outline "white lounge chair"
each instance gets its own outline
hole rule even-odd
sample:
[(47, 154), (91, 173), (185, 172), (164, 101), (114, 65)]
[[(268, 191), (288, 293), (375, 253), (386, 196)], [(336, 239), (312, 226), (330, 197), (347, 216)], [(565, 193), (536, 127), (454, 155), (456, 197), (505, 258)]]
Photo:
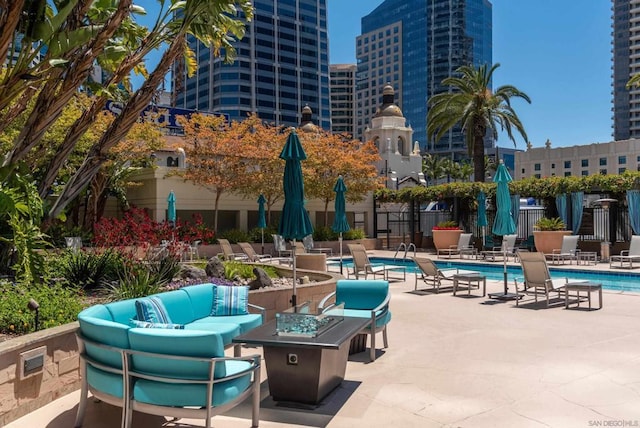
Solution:
[(577, 260), (577, 254), (579, 250), (577, 250), (577, 245), (579, 236), (575, 235), (571, 235), (569, 236), (563, 236), (562, 247), (561, 249), (552, 249), (551, 259), (553, 264), (564, 264), (564, 260), (569, 260), (570, 265), (572, 260)]
[[(633, 269), (634, 267), (633, 262), (640, 262), (640, 235), (633, 235), (631, 239), (629, 250), (622, 250), (619, 255), (614, 255), (610, 257), (610, 268), (616, 267), (623, 268), (628, 268)], [(617, 262), (620, 265), (616, 266), (613, 264)]]
[(483, 258), (488, 261), (496, 261), (496, 257), (504, 258), (506, 254), (507, 258), (511, 256), (515, 258), (516, 254), (516, 248), (515, 244), (517, 237), (516, 233), (509, 235), (504, 235), (502, 241), (501, 247), (495, 247), (491, 250), (483, 251), (482, 254)]
[(472, 233), (462, 233), (459, 238), (457, 245), (437, 250), (437, 257), (440, 258), (440, 255), (447, 255), (449, 259), (454, 255), (460, 255), (464, 252), (468, 252), (473, 250), (473, 247), (471, 245)]
[(415, 277), (414, 291), (418, 291), (418, 278), (422, 279), (426, 285), (431, 284), (436, 293), (438, 293), (443, 280), (453, 281), (453, 277), (456, 275), (467, 274), (479, 274), (479, 272), (454, 268), (446, 269), (440, 269), (431, 259), (414, 257), (413, 259), (419, 269)]
[(389, 272), (392, 271), (399, 272), (401, 271), (403, 275), (402, 280), (406, 280), (406, 270), (405, 266), (393, 265), (387, 265), (383, 263), (379, 263), (375, 264), (370, 262), (366, 250), (362, 244), (347, 244), (353, 259), (353, 273), (356, 279), (359, 279), (362, 274), (366, 280), (369, 275), (373, 275), (374, 279), (376, 275), (382, 275), (384, 280), (390, 281)]

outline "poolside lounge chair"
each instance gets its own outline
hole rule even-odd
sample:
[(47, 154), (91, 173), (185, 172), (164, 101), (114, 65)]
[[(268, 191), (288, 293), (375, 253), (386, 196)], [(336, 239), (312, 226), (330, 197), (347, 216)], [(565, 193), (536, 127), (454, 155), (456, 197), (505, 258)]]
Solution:
[[(629, 250), (622, 250), (619, 255), (615, 255), (610, 257), (610, 268), (616, 267), (623, 268), (627, 268), (634, 269), (633, 262), (640, 262), (640, 235), (633, 235), (631, 238), (630, 246)], [(614, 266), (615, 261), (619, 263), (619, 266)]]
[(293, 252), (289, 249), (287, 249), (287, 247), (285, 239), (280, 235), (276, 234), (272, 234), (273, 242), (275, 251), (277, 251), (279, 257), (287, 256), (291, 256)]
[[(358, 244), (347, 244), (353, 259), (353, 273), (357, 280), (362, 275), (366, 280), (369, 275), (373, 275), (374, 279), (376, 275), (382, 275), (385, 280), (390, 280), (389, 273), (391, 271), (397, 272), (402, 271), (403, 276), (401, 280), (406, 280), (406, 270), (405, 266), (393, 265), (387, 265), (383, 263), (374, 264), (370, 262), (366, 250), (362, 244), (356, 243)], [(398, 280), (401, 278), (393, 278)]]
[[(567, 283), (588, 282), (583, 280), (574, 280), (566, 278), (558, 278), (552, 279), (548, 267), (546, 259), (544, 254), (540, 252), (521, 252), (519, 256), (524, 276), (524, 288), (522, 291), (526, 294), (533, 293), (537, 303), (538, 299), (540, 293), (546, 297), (546, 307), (549, 308), (549, 295), (554, 292), (558, 293), (558, 297), (565, 292), (564, 288)], [(515, 280), (516, 293), (518, 291), (518, 281)], [(516, 306), (519, 306), (519, 299), (516, 299)]]
[(457, 274), (479, 274), (479, 272), (454, 268), (446, 269), (439, 269), (432, 259), (414, 257), (413, 259), (420, 271), (416, 272), (414, 288), (414, 292), (418, 290), (418, 278), (422, 279), (426, 285), (431, 284), (436, 293), (438, 293), (443, 280), (453, 281), (453, 276)]
[(450, 259), (453, 255), (457, 255), (461, 256), (461, 253), (465, 251), (473, 251), (471, 244), (472, 233), (462, 233), (459, 238), (457, 245), (442, 249), (437, 249), (437, 256), (439, 259), (441, 254), (447, 255)]
[(333, 251), (332, 248), (326, 247), (315, 247), (314, 241), (313, 239), (313, 235), (309, 234), (303, 238), (303, 246), (306, 252), (311, 253), (324, 253), (329, 255), (333, 255)]
[(515, 258), (517, 249), (515, 244), (517, 237), (516, 233), (511, 235), (504, 235), (503, 238), (502, 243), (500, 247), (495, 247), (491, 250), (483, 251), (482, 254), (483, 258), (488, 261), (496, 261), (496, 257), (504, 258), (506, 254), (507, 258), (511, 256)]
[(579, 250), (577, 250), (577, 245), (579, 236), (575, 235), (568, 236), (563, 236), (562, 247), (561, 249), (552, 249), (551, 259), (553, 264), (557, 264), (564, 263), (565, 260), (569, 260), (570, 265), (572, 260), (577, 260), (577, 254)]
[(227, 239), (218, 238), (217, 240), (221, 247), (223, 253), (219, 253), (218, 256), (222, 256), (223, 259), (228, 261), (233, 260), (248, 260), (247, 254), (241, 253), (234, 253), (230, 243)]
[(272, 263), (276, 262), (282, 264), (292, 264), (292, 257), (273, 257), (269, 254), (257, 254), (249, 242), (239, 242), (238, 244), (241, 248), (246, 256), (247, 256), (249, 261), (253, 262), (262, 263)]

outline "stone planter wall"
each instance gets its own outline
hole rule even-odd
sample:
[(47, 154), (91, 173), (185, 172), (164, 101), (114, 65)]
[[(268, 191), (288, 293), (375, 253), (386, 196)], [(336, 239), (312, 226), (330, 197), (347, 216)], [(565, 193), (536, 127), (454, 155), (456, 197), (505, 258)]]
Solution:
[[(75, 322), (66, 325), (44, 330), (5, 341), (0, 343), (0, 428), (5, 425), (75, 390), (80, 387), (78, 349), (75, 334), (79, 324)], [(326, 295), (335, 291), (336, 281), (342, 278), (340, 274), (329, 272), (319, 272), (303, 270), (297, 270), (298, 277), (308, 276), (310, 280), (318, 282), (297, 286), (298, 302), (312, 301), (317, 303)], [(284, 287), (250, 291), (249, 302), (265, 308), (267, 320), (275, 319), (275, 314), (291, 306), (292, 289)], [(43, 372), (32, 375), (24, 379), (20, 379), (19, 358), (22, 353), (42, 347), (46, 346)], [(277, 266), (282, 276), (291, 276), (291, 269)]]

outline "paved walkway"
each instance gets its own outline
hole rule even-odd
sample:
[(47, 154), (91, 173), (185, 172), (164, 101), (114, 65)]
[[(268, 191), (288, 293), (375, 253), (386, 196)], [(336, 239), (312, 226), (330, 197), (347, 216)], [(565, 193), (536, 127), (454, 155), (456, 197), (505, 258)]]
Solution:
[[(261, 427), (313, 426), (318, 427), (545, 427), (640, 426), (640, 294), (604, 292), (604, 309), (592, 311), (564, 309), (564, 301), (556, 300), (552, 308), (532, 304), (532, 297), (518, 308), (511, 302), (499, 302), (480, 297), (453, 296), (446, 289), (438, 295), (422, 291), (414, 292), (414, 275), (408, 275), (407, 281), (391, 283), (393, 319), (389, 327), (389, 349), (378, 351), (378, 360), (368, 363), (368, 353), (352, 355), (348, 363), (345, 382), (315, 410), (278, 407), (268, 396), (267, 382), (262, 382)], [(7, 428), (39, 427), (58, 428), (73, 426), (79, 393), (74, 392), (10, 424)], [(84, 427), (103, 428), (119, 426), (120, 408), (90, 401)], [(134, 414), (133, 427), (140, 428), (205, 426), (203, 420), (181, 420), (173, 423), (162, 417)], [(215, 428), (250, 426), (250, 406), (242, 405), (224, 415), (212, 418)], [(502, 282), (488, 281), (488, 292), (502, 291)], [(261, 351), (255, 348), (243, 350), (245, 354)]]

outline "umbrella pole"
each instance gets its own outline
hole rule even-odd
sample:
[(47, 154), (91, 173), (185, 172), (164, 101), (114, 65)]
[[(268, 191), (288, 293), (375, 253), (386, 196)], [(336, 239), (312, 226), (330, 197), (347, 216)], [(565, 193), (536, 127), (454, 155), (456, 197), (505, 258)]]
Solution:
[(504, 283), (504, 292), (505, 298), (508, 294), (508, 290), (507, 269), (507, 251), (506, 246), (503, 242), (503, 263)]
[(340, 256), (340, 270), (341, 276), (343, 273), (343, 250), (342, 241), (343, 239), (342, 232), (340, 232), (339, 235)]
[(292, 306), (295, 308), (297, 305), (296, 284), (297, 286), (296, 269), (296, 241), (297, 240), (293, 239), (292, 244), (292, 257), (293, 263), (292, 261), (293, 279), (293, 292), (291, 300)]
[(264, 228), (261, 228), (261, 245), (262, 251), (261, 249), (261, 254), (264, 254)]

